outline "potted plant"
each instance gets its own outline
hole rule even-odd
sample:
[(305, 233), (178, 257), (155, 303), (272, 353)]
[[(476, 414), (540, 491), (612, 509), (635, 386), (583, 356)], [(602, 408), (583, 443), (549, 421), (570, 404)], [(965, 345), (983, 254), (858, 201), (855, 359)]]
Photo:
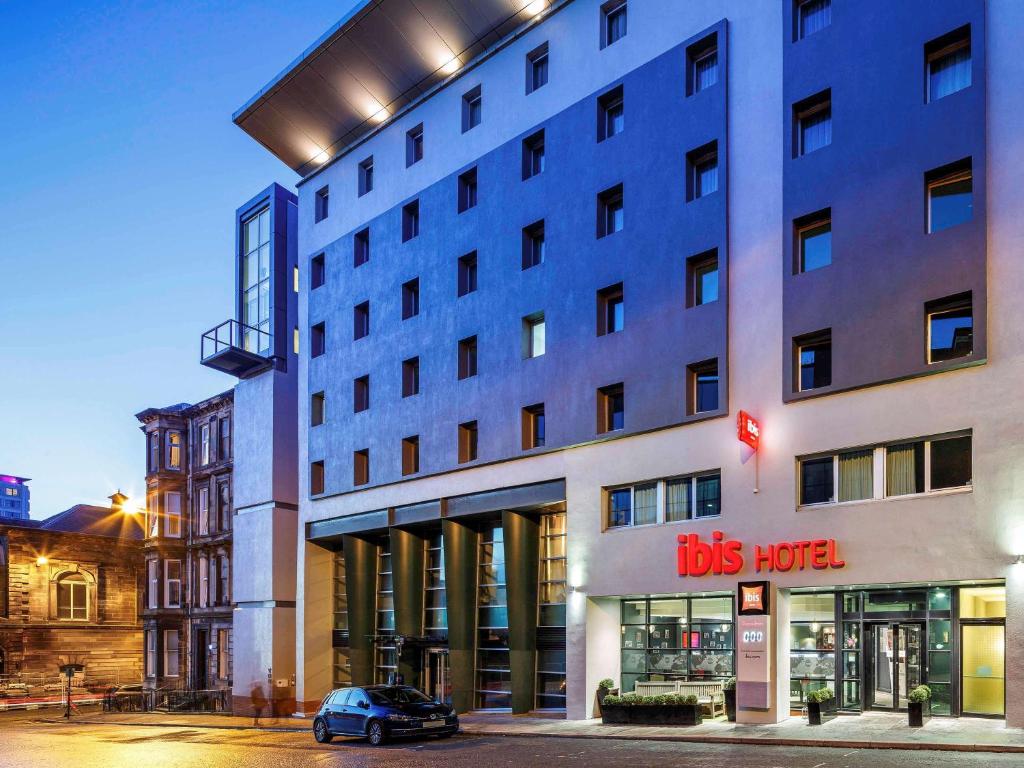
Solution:
[(914, 727), (922, 727), (930, 717), (930, 705), (931, 691), (928, 685), (919, 685), (911, 690), (908, 696), (908, 710), (909, 726)]
[(618, 693), (618, 689), (614, 685), (614, 681), (608, 677), (598, 682), (597, 694), (598, 710), (600, 712), (607, 696)]
[(730, 722), (736, 722), (736, 677), (731, 677), (724, 682), (723, 687), (727, 720)]
[(836, 716), (837, 710), (835, 695), (831, 688), (824, 687), (808, 692), (807, 697), (807, 706), (810, 725), (821, 725)]
[(634, 693), (618, 696), (610, 694), (605, 697), (602, 707), (602, 723), (608, 724), (653, 725), (699, 725), (702, 721), (700, 707), (696, 695), (668, 694), (653, 696), (641, 696)]

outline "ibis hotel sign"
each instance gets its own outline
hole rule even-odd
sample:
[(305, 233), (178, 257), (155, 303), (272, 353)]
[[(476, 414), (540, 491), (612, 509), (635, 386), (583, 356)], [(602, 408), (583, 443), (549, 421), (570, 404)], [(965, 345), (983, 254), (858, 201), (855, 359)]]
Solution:
[(845, 562), (839, 558), (837, 543), (834, 539), (822, 539), (791, 541), (754, 545), (751, 551), (745, 550), (744, 542), (726, 538), (722, 531), (713, 531), (711, 542), (704, 541), (696, 534), (678, 534), (677, 563), (679, 576), (732, 575), (741, 572), (747, 563), (747, 557), (752, 555), (752, 561), (755, 572), (784, 572), (809, 569), (823, 570), (845, 568)]
[(770, 584), (766, 581), (754, 582), (739, 582), (738, 589), (740, 603), (737, 609), (737, 706), (741, 709), (766, 710), (770, 708), (771, 694), (771, 621)]

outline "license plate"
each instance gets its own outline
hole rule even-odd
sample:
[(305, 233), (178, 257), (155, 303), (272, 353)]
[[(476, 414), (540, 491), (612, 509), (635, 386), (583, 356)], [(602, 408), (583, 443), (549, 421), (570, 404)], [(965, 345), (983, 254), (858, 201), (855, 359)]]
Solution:
[(427, 720), (423, 721), (423, 728), (433, 728), (442, 727), (446, 724), (444, 720)]

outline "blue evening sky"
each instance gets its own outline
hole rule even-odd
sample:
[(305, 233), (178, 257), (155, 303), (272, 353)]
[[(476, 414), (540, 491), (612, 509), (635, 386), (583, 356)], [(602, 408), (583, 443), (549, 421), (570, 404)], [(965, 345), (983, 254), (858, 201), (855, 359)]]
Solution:
[(141, 501), (144, 484), (144, 445), (134, 414), (146, 407), (197, 401), (231, 387), (234, 380), (198, 365), (200, 334), (232, 314), (234, 209), (275, 180), (292, 188), (297, 176), (231, 123), (229, 116), (350, 9), (354, 0), (91, 2), (34, 3), (0, 0), (0, 212), (0, 473), (32, 477), (32, 517), (43, 518), (79, 502), (100, 503), (118, 487)]

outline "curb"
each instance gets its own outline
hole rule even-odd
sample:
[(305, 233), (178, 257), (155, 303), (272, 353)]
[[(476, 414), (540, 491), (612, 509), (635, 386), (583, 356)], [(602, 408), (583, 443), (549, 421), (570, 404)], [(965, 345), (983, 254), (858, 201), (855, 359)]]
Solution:
[(36, 721), (45, 724), (68, 724), (112, 726), (151, 727), (186, 729), (204, 729), (293, 733), (304, 733), (311, 732), (309, 727), (267, 726), (256, 726), (225, 724), (166, 722), (134, 722), (75, 719), (68, 721), (62, 719), (58, 720), (40, 720)]

